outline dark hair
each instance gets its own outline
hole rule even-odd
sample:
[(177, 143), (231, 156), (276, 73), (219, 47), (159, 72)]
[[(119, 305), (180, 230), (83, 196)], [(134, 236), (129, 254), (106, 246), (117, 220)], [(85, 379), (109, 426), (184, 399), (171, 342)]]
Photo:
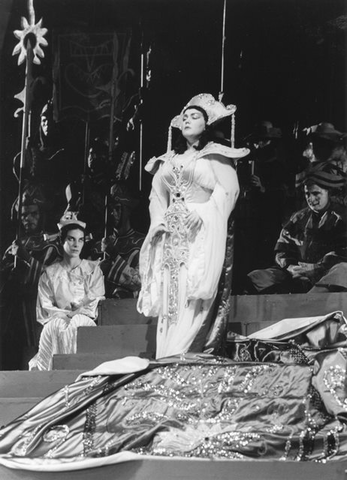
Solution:
[(183, 114), (188, 110), (194, 109), (200, 111), (203, 115), (204, 119), (207, 125), (209, 119), (206, 110), (199, 106), (189, 105), (191, 106), (187, 106), (183, 111)]
[[(200, 111), (203, 115), (204, 119), (206, 123), (206, 129), (202, 133), (199, 139), (198, 143), (194, 148), (199, 151), (203, 149), (212, 139), (212, 135), (210, 127), (207, 123), (208, 121), (208, 117), (207, 113), (203, 108), (199, 106), (195, 106), (191, 105), (184, 109), (183, 114), (190, 109), (194, 109)], [(175, 153), (180, 154), (184, 153), (187, 148), (187, 142), (181, 131), (180, 131), (174, 145), (173, 149)]]
[(65, 242), (67, 235), (69, 231), (78, 229), (82, 231), (85, 235), (85, 230), (81, 225), (71, 223), (73, 224), (69, 224), (62, 227), (60, 231), (60, 237), (62, 245)]

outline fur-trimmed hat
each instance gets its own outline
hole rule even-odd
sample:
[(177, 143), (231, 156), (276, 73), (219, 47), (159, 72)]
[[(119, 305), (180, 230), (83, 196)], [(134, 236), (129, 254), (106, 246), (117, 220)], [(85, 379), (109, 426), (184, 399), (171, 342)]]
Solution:
[(337, 189), (347, 185), (347, 176), (338, 166), (331, 162), (317, 162), (310, 165), (307, 169), (300, 173), (296, 175), (296, 187), (300, 187), (304, 185), (311, 184), (315, 184), (325, 189)]

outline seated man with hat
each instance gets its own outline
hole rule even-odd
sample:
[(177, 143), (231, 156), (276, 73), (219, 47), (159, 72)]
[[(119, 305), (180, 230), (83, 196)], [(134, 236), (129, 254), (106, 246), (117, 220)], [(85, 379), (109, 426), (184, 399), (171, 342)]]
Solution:
[(322, 122), (320, 123), (309, 127), (303, 130), (307, 136), (303, 156), (311, 164), (328, 161), (333, 163), (339, 167), (343, 171), (347, 172), (347, 156), (344, 144), (347, 134), (336, 130), (333, 124), (326, 122)]
[[(305, 140), (305, 147), (301, 157), (305, 162), (301, 167), (296, 175), (295, 181), (296, 187), (300, 186), (307, 173), (308, 169), (315, 167), (320, 168), (328, 163), (335, 166), (341, 171), (347, 173), (347, 154), (344, 142), (347, 137), (347, 134), (336, 130), (333, 124), (326, 122), (322, 122), (317, 125), (314, 125), (304, 130), (307, 136)], [(334, 191), (335, 198), (339, 203), (346, 204), (346, 192), (342, 189)]]
[(245, 139), (251, 151), (249, 155), (237, 162), (237, 171), (241, 189), (240, 195), (235, 210), (236, 217), (235, 236), (234, 281), (233, 291), (241, 294), (243, 289), (242, 280), (249, 271), (258, 268), (265, 268), (272, 263), (273, 255), (273, 250), (280, 232), (285, 215), (288, 184), (287, 166), (285, 160), (281, 129), (273, 126), (271, 121), (261, 121)]
[(303, 293), (311, 291), (347, 291), (347, 227), (345, 207), (335, 204), (331, 199), (333, 189), (343, 187), (346, 183), (346, 179), (342, 172), (332, 171), (331, 165), (323, 164), (307, 171), (303, 183), (307, 207), (293, 214), (282, 230), (275, 248), (275, 256), (276, 266), (261, 270), (254, 270), (248, 274), (249, 283), (247, 293)]

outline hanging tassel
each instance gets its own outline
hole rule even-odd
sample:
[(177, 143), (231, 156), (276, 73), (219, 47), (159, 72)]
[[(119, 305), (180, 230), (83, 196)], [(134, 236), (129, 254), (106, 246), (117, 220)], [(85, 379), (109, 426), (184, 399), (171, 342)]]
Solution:
[(168, 130), (167, 150), (167, 152), (171, 151), (172, 147), (172, 128), (171, 123)]
[(234, 148), (235, 146), (235, 116), (234, 112), (231, 116), (231, 147)]

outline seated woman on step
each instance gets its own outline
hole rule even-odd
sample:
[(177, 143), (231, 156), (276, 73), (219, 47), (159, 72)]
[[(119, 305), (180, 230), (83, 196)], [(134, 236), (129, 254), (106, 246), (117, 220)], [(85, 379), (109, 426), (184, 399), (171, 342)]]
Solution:
[(104, 298), (104, 280), (102, 272), (97, 263), (89, 260), (81, 259), (80, 255), (84, 244), (86, 224), (78, 220), (73, 213), (67, 212), (61, 220), (58, 226), (60, 230), (61, 240), (63, 248), (63, 260), (48, 267), (41, 276), (38, 287), (37, 308), (37, 321), (44, 325), (41, 333), (38, 352), (29, 363), (29, 369), (52, 370), (53, 354), (67, 354), (76, 353), (77, 341), (77, 328), (81, 326), (95, 326), (98, 302)]

